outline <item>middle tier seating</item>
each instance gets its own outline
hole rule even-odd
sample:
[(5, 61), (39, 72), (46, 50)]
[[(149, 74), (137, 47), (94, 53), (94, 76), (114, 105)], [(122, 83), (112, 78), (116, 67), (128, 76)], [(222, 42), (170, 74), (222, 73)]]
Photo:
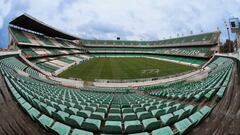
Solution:
[(89, 52), (92, 53), (113, 53), (117, 52), (128, 53), (143, 53), (158, 54), (175, 55), (182, 56), (186, 56), (203, 57), (207, 57), (209, 53), (210, 49), (210, 47), (194, 47), (176, 48), (136, 48), (119, 48), (113, 47), (111, 48), (103, 47), (101, 48), (88, 48)]
[(21, 48), (22, 52), (22, 55), (27, 58), (34, 58), (46, 56), (53, 56), (60, 55), (75, 54), (82, 53), (82, 51), (81, 50), (73, 49), (66, 49), (50, 48)]

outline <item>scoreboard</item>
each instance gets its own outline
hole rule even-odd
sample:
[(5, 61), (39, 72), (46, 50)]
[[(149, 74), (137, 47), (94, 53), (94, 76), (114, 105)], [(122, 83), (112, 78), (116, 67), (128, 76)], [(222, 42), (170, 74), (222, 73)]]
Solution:
[(231, 31), (234, 33), (239, 33), (240, 31), (240, 22), (238, 18), (230, 18), (229, 20)]
[(237, 39), (237, 45), (239, 49), (240, 47), (240, 23), (239, 18), (230, 18), (229, 20), (230, 28), (232, 33), (236, 33)]

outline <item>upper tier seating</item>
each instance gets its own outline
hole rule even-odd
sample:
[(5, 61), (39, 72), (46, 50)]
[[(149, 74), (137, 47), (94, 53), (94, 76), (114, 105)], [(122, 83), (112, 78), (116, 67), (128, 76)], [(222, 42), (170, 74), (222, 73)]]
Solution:
[(16, 38), (17, 42), (18, 42), (23, 45), (29, 45), (40, 46), (60, 48), (79, 48), (76, 43), (66, 40), (54, 38), (47, 37), (43, 35), (36, 34), (24, 31), (16, 28), (10, 27), (10, 30), (15, 38)]
[(94, 46), (111, 45), (118, 46), (116, 45), (123, 46), (152, 46), (156, 45), (158, 46), (169, 45), (173, 44), (174, 45), (180, 45), (189, 43), (200, 42), (214, 43), (217, 41), (218, 32), (214, 32), (210, 33), (207, 33), (195, 35), (183, 37), (178, 38), (174, 38), (165, 40), (155, 41), (131, 41), (113, 40), (82, 40), (83, 44), (87, 46)]
[(182, 56), (199, 57), (206, 58), (210, 58), (214, 52), (215, 48), (214, 47), (218, 42), (219, 32), (213, 32), (211, 33), (206, 33), (202, 34), (183, 37), (157, 41), (132, 41), (110, 40), (81, 40), (83, 44), (83, 45), (89, 52), (93, 54), (100, 53), (132, 53), (143, 54), (141, 53), (150, 54), (173, 55)]

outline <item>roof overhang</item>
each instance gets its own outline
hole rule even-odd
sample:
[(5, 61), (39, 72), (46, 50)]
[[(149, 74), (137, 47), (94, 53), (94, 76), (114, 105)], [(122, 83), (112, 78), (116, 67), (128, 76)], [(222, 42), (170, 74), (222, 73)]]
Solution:
[(42, 22), (35, 18), (27, 14), (23, 14), (17, 17), (9, 23), (9, 24), (21, 27), (25, 29), (26, 29), (41, 33), (47, 36), (52, 37), (56, 37), (71, 40), (79, 40), (79, 38), (66, 33), (48, 25), (46, 23)]

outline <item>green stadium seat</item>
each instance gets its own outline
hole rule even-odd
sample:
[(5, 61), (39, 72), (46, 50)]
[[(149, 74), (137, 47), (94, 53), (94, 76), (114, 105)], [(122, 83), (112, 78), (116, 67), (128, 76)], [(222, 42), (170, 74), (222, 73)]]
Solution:
[(160, 116), (160, 119), (164, 126), (169, 125), (177, 121), (178, 119), (178, 115), (176, 115), (176, 116), (171, 113), (170, 113)]
[(122, 132), (122, 125), (120, 121), (106, 121), (103, 131), (104, 133), (115, 134), (121, 134)]
[(197, 112), (193, 113), (190, 117), (189, 115), (189, 119), (191, 120), (191, 122), (195, 124), (195, 126), (202, 120), (204, 116), (199, 112)]
[(68, 107), (70, 108), (74, 107), (75, 104), (70, 102), (64, 101), (63, 100), (63, 104)]
[(108, 116), (107, 120), (110, 121), (121, 121), (122, 120), (121, 115), (120, 113), (109, 113)]
[(153, 116), (150, 112), (146, 111), (142, 112), (138, 112), (137, 115), (140, 120), (148, 119), (149, 118), (153, 118)]
[(158, 107), (154, 105), (149, 105), (151, 106), (146, 106), (145, 109), (150, 112), (153, 110), (156, 110)]
[(71, 127), (68, 126), (64, 124), (57, 122), (55, 122), (53, 126), (50, 128), (58, 134), (61, 135), (68, 135), (70, 133)]
[(134, 108), (141, 107), (141, 105), (139, 104), (131, 104), (131, 107)]
[(30, 117), (34, 120), (36, 120), (39, 115), (42, 114), (35, 108), (33, 107), (27, 111)]
[(53, 112), (53, 118), (61, 122), (65, 123), (65, 118), (71, 116), (67, 113), (62, 111), (57, 111), (59, 112)]
[(146, 111), (144, 107), (135, 107), (134, 110), (135, 113), (142, 112)]
[(121, 109), (117, 108), (111, 108), (109, 112), (110, 113), (121, 113)]
[(85, 109), (85, 106), (83, 105), (81, 105), (77, 103), (77, 104), (74, 105), (74, 109), (75, 108), (79, 110)]
[(83, 120), (84, 122), (84, 118), (82, 117), (80, 117), (76, 115), (71, 115), (70, 117), (66, 117), (65, 119), (65, 123), (71, 126), (76, 128), (80, 128), (80, 125), (81, 127)]
[(216, 95), (221, 98), (222, 98), (226, 89), (226, 87), (221, 87), (218, 91)]
[(90, 117), (90, 118), (94, 119), (103, 120), (105, 119), (105, 113), (99, 112), (93, 112)]
[(173, 105), (177, 107), (176, 108), (177, 110), (182, 109), (186, 106), (183, 104), (178, 103), (178, 104)]
[(75, 108), (71, 107), (67, 108), (66, 107), (64, 111), (70, 114), (71, 115), (76, 115), (79, 110)]
[(96, 109), (96, 113), (97, 112), (107, 113), (107, 109), (108, 111), (107, 107), (100, 107)]
[(177, 130), (177, 131), (180, 135), (185, 134), (188, 130), (192, 129), (192, 128), (194, 124), (192, 123), (186, 118), (187, 119), (184, 119), (180, 121), (175, 123), (174, 126)]
[(143, 133), (139, 133), (127, 134), (130, 135), (149, 135), (148, 132), (141, 132)]
[(53, 124), (54, 120), (51, 118), (43, 114), (44, 115), (42, 115), (38, 118), (38, 122), (46, 129), (47, 129)]
[(152, 131), (152, 133), (151, 131), (152, 135), (174, 135), (174, 133), (170, 127), (168, 126), (166, 127), (160, 128)]
[(118, 104), (113, 104), (112, 103), (111, 108), (119, 108), (122, 107)]
[(155, 109), (157, 110), (152, 110), (151, 112), (156, 118), (160, 118), (160, 116), (166, 114), (166, 110), (162, 109)]
[(189, 105), (185, 107), (184, 108), (185, 111), (189, 111), (189, 114), (191, 114), (195, 112), (196, 112), (198, 106)]
[[(105, 108), (105, 109), (109, 108), (109, 105), (110, 101), (108, 101), (107, 104), (103, 104), (105, 103), (99, 105), (99, 108)], [(105, 102), (106, 102), (106, 101), (105, 100)]]
[(54, 104), (54, 108), (56, 108), (58, 110), (64, 111), (65, 109), (66, 107), (67, 109), (67, 106), (60, 104)]
[(199, 111), (204, 117), (203, 119), (204, 119), (209, 115), (212, 110), (212, 108), (211, 108), (206, 105), (202, 107)]
[(21, 105), (25, 112), (26, 112), (32, 107), (31, 104), (27, 103), (29, 102), (25, 102), (22, 104)]
[(149, 119), (145, 119), (142, 121), (144, 128), (145, 131), (151, 131), (160, 127), (161, 126), (161, 122), (155, 118), (151, 118)]
[(179, 110), (178, 110), (174, 112), (173, 111), (173, 115), (178, 116), (178, 119), (180, 119), (180, 118), (185, 111), (186, 110), (181, 109)]
[(177, 107), (175, 106), (169, 106), (163, 109), (167, 110), (166, 111), (166, 113), (172, 113), (177, 110)]
[(85, 110), (93, 112), (96, 110), (96, 107), (91, 106), (87, 106), (86, 105)]
[(53, 102), (49, 100), (45, 100), (45, 103), (49, 106), (54, 107), (55, 102)]
[(123, 108), (123, 113), (134, 113), (133, 109), (131, 108)]
[(206, 94), (204, 96), (207, 100), (211, 100), (212, 97), (216, 90), (214, 89), (211, 90)]
[(124, 124), (125, 133), (129, 134), (130, 133), (137, 133), (142, 131), (143, 127), (140, 122), (139, 120), (134, 120), (136, 121), (125, 121)]
[(40, 103), (41, 110), (46, 114), (50, 116), (52, 116), (52, 113), (56, 111), (56, 109), (50, 106), (46, 106), (46, 107), (41, 104)]
[(123, 113), (123, 120), (126, 121), (138, 120), (138, 118), (136, 114), (134, 113)]
[(84, 118), (89, 118), (92, 112), (90, 111), (85, 110), (81, 110), (77, 112), (77, 115)]
[(100, 130), (101, 121), (100, 120), (87, 118), (82, 124), (81, 127), (86, 130), (93, 132), (96, 132)]
[(144, 103), (140, 105), (145, 108), (148, 106), (150, 106), (150, 103)]
[(74, 129), (72, 133), (70, 134), (73, 135), (95, 135), (91, 132), (90, 132), (83, 130), (78, 129)]
[(177, 116), (178, 116), (178, 120), (180, 120), (188, 116), (189, 115), (189, 111), (185, 111), (184, 109), (179, 109), (181, 110), (178, 110), (172, 113)]

